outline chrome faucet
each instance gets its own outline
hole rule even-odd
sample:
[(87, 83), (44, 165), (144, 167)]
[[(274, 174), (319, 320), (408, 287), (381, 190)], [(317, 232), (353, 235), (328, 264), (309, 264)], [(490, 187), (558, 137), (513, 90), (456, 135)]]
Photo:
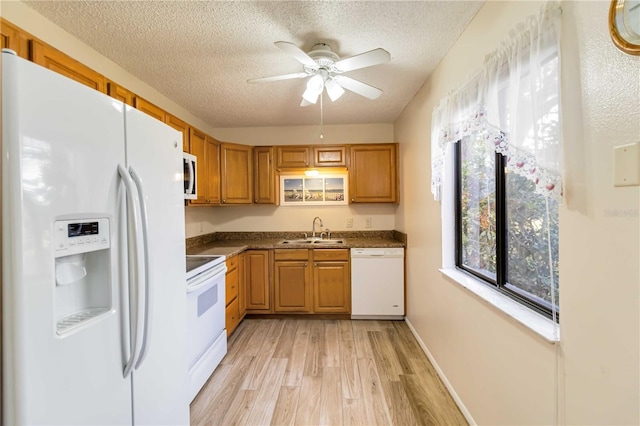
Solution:
[(324, 226), (322, 221), (320, 217), (316, 217), (313, 219), (312, 230), (312, 238), (316, 238), (316, 221), (317, 221), (321, 222), (319, 223), (321, 228)]

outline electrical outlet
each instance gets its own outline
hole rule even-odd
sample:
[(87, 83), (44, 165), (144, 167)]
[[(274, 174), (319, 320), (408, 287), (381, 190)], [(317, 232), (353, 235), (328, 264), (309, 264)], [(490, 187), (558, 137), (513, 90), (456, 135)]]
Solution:
[(346, 228), (353, 228), (353, 219), (352, 217), (348, 217), (347, 219), (346, 217)]
[(370, 217), (366, 217), (365, 220), (365, 228), (371, 228), (372, 226), (372, 218)]

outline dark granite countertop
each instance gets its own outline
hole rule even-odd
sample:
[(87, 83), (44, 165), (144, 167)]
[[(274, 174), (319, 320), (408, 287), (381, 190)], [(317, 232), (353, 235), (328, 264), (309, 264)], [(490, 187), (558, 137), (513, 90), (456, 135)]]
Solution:
[(220, 232), (186, 239), (187, 254), (191, 255), (196, 254), (221, 255), (232, 257), (248, 249), (275, 249), (298, 248), (328, 249), (343, 248), (347, 249), (354, 248), (377, 248), (406, 247), (406, 235), (397, 231), (353, 231), (349, 232), (333, 232), (331, 238), (343, 240), (344, 244), (324, 244), (320, 245), (300, 244), (281, 244), (284, 239), (302, 239), (303, 232)]

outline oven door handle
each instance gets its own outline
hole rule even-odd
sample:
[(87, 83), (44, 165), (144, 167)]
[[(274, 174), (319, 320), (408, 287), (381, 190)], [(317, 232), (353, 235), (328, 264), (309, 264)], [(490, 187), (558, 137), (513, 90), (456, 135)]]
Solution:
[(188, 280), (187, 293), (192, 293), (197, 291), (209, 285), (213, 279), (218, 277), (218, 275), (223, 275), (226, 271), (226, 264), (223, 263), (217, 267), (205, 271), (193, 278)]

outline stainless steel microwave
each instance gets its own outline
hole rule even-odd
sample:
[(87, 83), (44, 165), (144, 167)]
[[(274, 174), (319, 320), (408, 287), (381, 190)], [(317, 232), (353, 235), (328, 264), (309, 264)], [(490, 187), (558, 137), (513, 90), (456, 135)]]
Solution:
[(184, 179), (184, 198), (187, 199), (193, 200), (197, 199), (197, 183), (196, 179), (197, 161), (197, 157), (191, 154), (185, 152), (183, 155), (183, 167), (184, 171), (183, 175)]

